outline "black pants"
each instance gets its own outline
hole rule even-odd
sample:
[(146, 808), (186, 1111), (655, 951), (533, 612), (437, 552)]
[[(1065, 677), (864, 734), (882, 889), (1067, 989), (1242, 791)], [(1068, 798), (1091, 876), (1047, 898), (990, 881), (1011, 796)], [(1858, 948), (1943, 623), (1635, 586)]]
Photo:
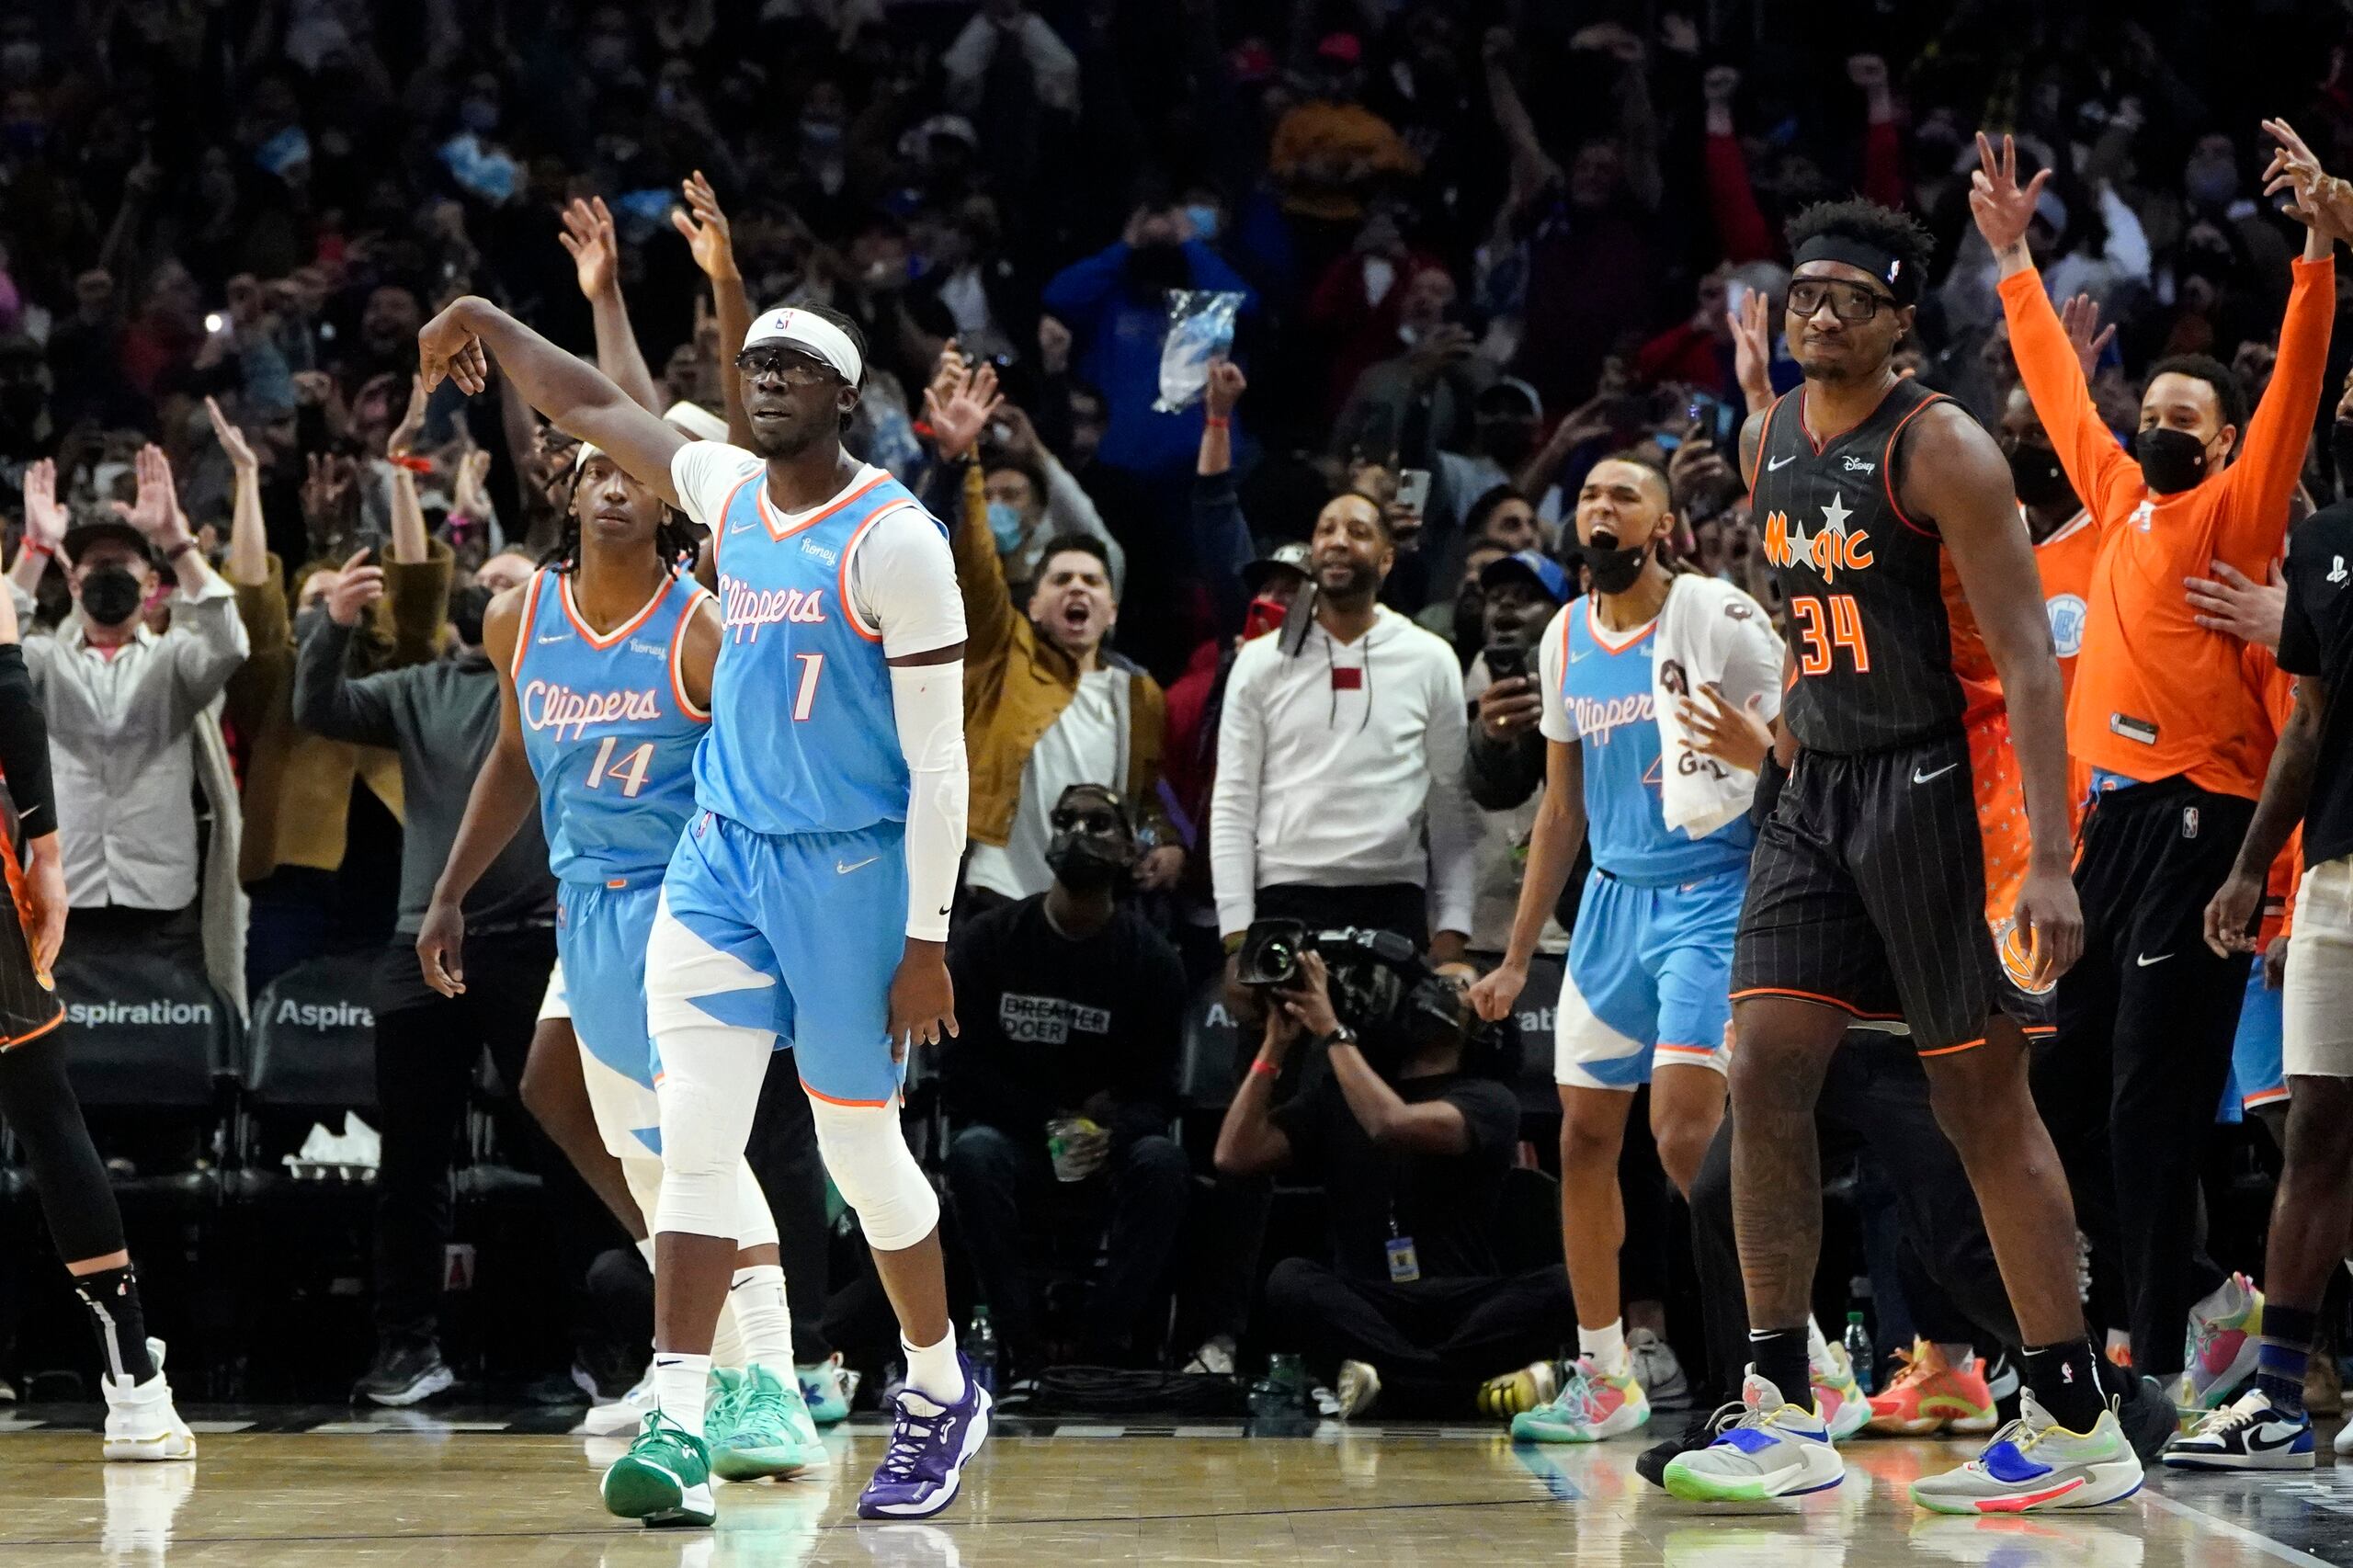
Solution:
[(63, 949), (73, 953), (96, 949), (118, 952), (134, 950), (163, 958), (199, 974), (204, 972), (205, 960), (199, 901), (176, 910), (151, 910), (120, 905), (77, 906), (69, 910)]
[[(380, 973), (376, 1031), (376, 1079), (382, 1146), (376, 1192), (375, 1320), (381, 1346), (421, 1345), (437, 1339), (445, 1255), (454, 1215), (453, 1167), (477, 1062), (486, 1047), (500, 1075), (509, 1086), (519, 1084), (554, 953), (552, 929), (469, 937), (465, 957), (472, 982), (461, 995), (447, 999), (423, 986), (415, 953), (404, 944), (389, 949)], [(521, 1134), (534, 1141), (530, 1162), (554, 1187), (570, 1176), (570, 1166), (532, 1127)]]
[[(1895, 1190), (1904, 1235), (1918, 1264), (1986, 1342), (2006, 1346), (2019, 1343), (2017, 1324), (1966, 1170), (1934, 1117), (1927, 1075), (1908, 1040), (1852, 1030), (1832, 1058), (1815, 1113), (1825, 1168), (1865, 1147), (1880, 1161)], [(1732, 1187), (1732, 1120), (1728, 1114), (1709, 1150), (1692, 1191), (1694, 1239), (1717, 1378), (1731, 1387), (1748, 1360), (1745, 1294), (1734, 1233)]]
[(1429, 937), (1427, 892), (1412, 882), (1358, 886), (1324, 887), (1302, 884), (1279, 884), (1257, 889), (1255, 903), (1257, 918), (1290, 918), (1333, 928), (1358, 926), (1384, 928), (1408, 937), (1419, 948), (1427, 949)]
[(1025, 1141), (994, 1127), (974, 1124), (955, 1134), (947, 1156), (947, 1178), (961, 1235), (1002, 1342), (1017, 1368), (1026, 1372), (1039, 1366), (1040, 1330), (1030, 1278), (1030, 1231), (1066, 1197), (1072, 1201), (1059, 1220), (1095, 1233), (1097, 1214), (1108, 1213), (1107, 1262), (1087, 1310), (1084, 1354), (1088, 1360), (1118, 1365), (1130, 1358), (1139, 1320), (1165, 1280), (1190, 1189), (1189, 1164), (1172, 1140), (1154, 1134), (1114, 1147), (1105, 1171), (1066, 1188), (1055, 1179), (1043, 1136)]
[(1404, 1283), (1349, 1278), (1322, 1262), (1293, 1256), (1278, 1264), (1267, 1282), (1266, 1302), (1273, 1345), (1301, 1347), (1313, 1372), (1328, 1383), (1344, 1358), (1370, 1363), (1381, 1377), (1383, 1408), (1401, 1414), (1461, 1415), (1472, 1409), (1479, 1384), (1488, 1379), (1559, 1353), (1563, 1327), (1574, 1321), (1574, 1307), (1564, 1266), (1553, 1265), (1515, 1276), (1431, 1278)]
[(2035, 1055), (2035, 1098), (2068, 1172), (2081, 1223), (2097, 1252), (2113, 1260), (2124, 1284), (2135, 1371), (2164, 1376), (2181, 1370), (2188, 1308), (2223, 1278), (2198, 1245), (2199, 1173), (2228, 1072), (2249, 959), (2217, 957), (2203, 941), (2203, 910), (2226, 877), (2252, 814), (2252, 802), (2170, 780), (2101, 795), (2086, 821), (2075, 879), (2086, 919), (2086, 954), (2059, 983), (2057, 1040)]
[(766, 1074), (746, 1153), (776, 1223), (779, 1254), (792, 1320), (795, 1361), (808, 1366), (829, 1358), (834, 1351), (824, 1326), (830, 1283), (829, 1234), (825, 1199), (825, 1176), (808, 1099), (796, 1074), (780, 1066)]

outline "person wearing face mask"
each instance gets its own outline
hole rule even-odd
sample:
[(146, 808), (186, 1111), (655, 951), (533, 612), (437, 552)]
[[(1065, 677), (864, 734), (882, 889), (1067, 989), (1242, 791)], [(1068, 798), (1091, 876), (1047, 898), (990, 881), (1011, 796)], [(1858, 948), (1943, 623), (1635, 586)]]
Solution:
[[(961, 1035), (942, 1047), (942, 1099), (953, 1128), (945, 1169), (958, 1229), (1010, 1364), (999, 1386), (1041, 1370), (1041, 1329), (1032, 1288), (1033, 1236), (1041, 1210), (1088, 1243), (1108, 1225), (1107, 1263), (1085, 1312), (1081, 1359), (1115, 1366), (1157, 1351), (1157, 1343), (1137, 1343), (1139, 1323), (1164, 1281), (1187, 1205), (1191, 1177), (1186, 1157), (1165, 1133), (1175, 1107), (1186, 983), (1177, 953), (1123, 896), (1142, 851), (1121, 796), (1097, 784), (1074, 784), (1061, 793), (1050, 812), (1051, 882), (1044, 892), (987, 912), (959, 927), (948, 960), (964, 1009)], [(1058, 1182), (1077, 1209), (1047, 1206)]]
[(2228, 875), (2269, 765), (2274, 731), (2237, 638), (2202, 628), (2182, 585), (2222, 563), (2260, 583), (2280, 551), (2323, 379), (2335, 302), (2333, 242), (2313, 210), (2325, 175), (2290, 126), (2268, 122), (2280, 149), (2268, 173), (2275, 187), (2293, 187), (2307, 235), (2280, 326), (2273, 377), (2251, 419), (2233, 373), (2205, 357), (2176, 356), (2152, 367), (2131, 454), (2121, 451), (2097, 415), (2075, 349), (2041, 286), (2023, 238), (2043, 176), (2023, 186), (1986, 143), (1971, 205), (2003, 272), (2000, 290), (2024, 389), (2099, 538), (2068, 716), (2069, 752), (2092, 778), (2074, 877), (2085, 912), (2085, 960), (2058, 982), (2058, 1053), (2038, 1067), (2037, 1098), (2049, 1107), (2107, 1107), (2061, 1144), (2079, 1185), (2113, 1187), (2136, 1370), (2168, 1381), (2184, 1369), (2194, 1304), (2223, 1282), (2198, 1259), (2198, 1160), (2225, 1081), (2248, 969), (2245, 953), (2211, 949), (2201, 938), (2203, 909)]
[(933, 504), (942, 516), (961, 518), (951, 536), (967, 627), (965, 709), (972, 785), (967, 893), (975, 903), (1017, 900), (1043, 892), (1051, 875), (1045, 856), (1051, 835), (1047, 815), (1066, 787), (1086, 781), (1150, 804), (1142, 824), (1152, 842), (1134, 868), (1137, 885), (1156, 890), (1173, 885), (1184, 869), (1185, 850), (1155, 802), (1165, 721), (1165, 699), (1156, 681), (1108, 647), (1119, 613), (1109, 551), (1092, 534), (1065, 534), (1044, 541), (1024, 613), (1015, 611), (996, 537), (1008, 523), (1003, 480), (1030, 481), (1021, 471), (998, 469), (984, 478), (971, 459), (980, 433), (1001, 410), (991, 367), (965, 378), (961, 361), (943, 357), (942, 374), (926, 392), (926, 414), (941, 458)]
[[(54, 465), (37, 463), (26, 474), (26, 540), (11, 571), (9, 591), (21, 621), (32, 619), (34, 589), (52, 559), (65, 569), (75, 612), (53, 635), (28, 638), (25, 657), (48, 722), (56, 777), (58, 822), (74, 946), (165, 950), (192, 968), (201, 964), (225, 994), (242, 999), (243, 901), (236, 885), (238, 801), (213, 704), (250, 649), (230, 587), (209, 566), (178, 506), (171, 471), (161, 449), (150, 444), (137, 452), (137, 497), (104, 519), (74, 524), (56, 496)], [(175, 585), (170, 629), (159, 633), (146, 628), (142, 612), (161, 574), (167, 572)], [(200, 787), (214, 815), (210, 842), (200, 841), (193, 799)]]
[[(1685, 1381), (1673, 1354), (1657, 1336), (1664, 1316), (1627, 1335), (1617, 1261), (1626, 1236), (1617, 1168), (1633, 1088), (1649, 1084), (1652, 1130), (1665, 1174), (1688, 1198), (1724, 1108), (1732, 945), (1756, 836), (1745, 806), (1761, 756), (1730, 766), (1691, 748), (1657, 713), (1658, 691), (1708, 699), (1769, 723), (1778, 710), (1782, 654), (1764, 610), (1730, 585), (1669, 571), (1657, 553), (1677, 520), (1664, 473), (1620, 457), (1595, 464), (1577, 495), (1575, 527), (1593, 591), (1552, 622), (1540, 644), (1535, 715), (1521, 704), (1483, 708), (1482, 734), (1508, 739), (1532, 723), (1546, 742), (1546, 784), (1533, 821), (1518, 906), (1499, 966), (1471, 989), (1472, 1005), (1491, 1022), (1509, 1014), (1587, 835), (1593, 851), (1554, 1019), (1562, 1131), (1562, 1229), (1576, 1304), (1579, 1360), (1563, 1397), (1519, 1416), (1514, 1432), (1537, 1441), (1589, 1442), (1632, 1430), (1648, 1419), (1651, 1397)], [(1709, 822), (1688, 821), (1669, 777), (1705, 770), (1732, 788)]]
[[(554, 952), (555, 891), (539, 821), (527, 820), (475, 883), (466, 903), (470, 962), (502, 982), (460, 998), (443, 997), (422, 978), (414, 950), (437, 883), (462, 823), (471, 789), (499, 736), (501, 678), (483, 646), (483, 621), (492, 593), (480, 582), (457, 589), (448, 599), (449, 649), (433, 661), (358, 676), (352, 655), (364, 617), (384, 591), (383, 577), (354, 560), (325, 596), (324, 618), (303, 630), (290, 693), (294, 722), (328, 740), (397, 753), (404, 809), (397, 922), (377, 977), (373, 1005), (383, 1157), (378, 1183), (374, 1273), (375, 1359), (353, 1392), (374, 1403), (404, 1407), (445, 1391), (455, 1381), (438, 1346), (443, 1249), (450, 1233), (449, 1160), (470, 1077), (444, 1070), (450, 1062), (472, 1062), (487, 1047), (509, 1085), (518, 1085)], [(532, 1165), (563, 1188), (566, 1215), (593, 1213), (593, 1205), (554, 1150), (532, 1137)]]

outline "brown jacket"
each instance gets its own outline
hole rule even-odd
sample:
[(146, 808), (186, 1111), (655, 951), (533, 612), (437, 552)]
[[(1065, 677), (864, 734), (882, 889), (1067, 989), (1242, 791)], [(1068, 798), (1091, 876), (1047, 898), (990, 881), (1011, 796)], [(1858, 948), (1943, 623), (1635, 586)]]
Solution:
[[(1039, 631), (1013, 604), (988, 525), (982, 472), (976, 463), (966, 470), (961, 518), (951, 520), (951, 540), (967, 624), (964, 695), (971, 784), (968, 827), (972, 839), (998, 847), (1008, 843), (1028, 756), (1072, 701), (1081, 672), (1074, 659)], [(1157, 798), (1165, 717), (1165, 693), (1150, 676), (1105, 650), (1105, 664), (1128, 671), (1131, 683), (1126, 778), (1116, 782), (1141, 824), (1149, 824), (1164, 845), (1177, 842)]]
[[(350, 789), (357, 774), (398, 819), (404, 813), (399, 762), (393, 751), (332, 741), (301, 729), (292, 722), (291, 699), (296, 647), (280, 565), (274, 554), (261, 584), (232, 583), (253, 650), (226, 689), (223, 717), (246, 751), (243, 797), (244, 826), (239, 858), (239, 881), (250, 886), (283, 865), (335, 870), (344, 858)], [(371, 619), (369, 672), (426, 662), (438, 654), (455, 565), (447, 544), (434, 540), (426, 562), (385, 564), (386, 594)]]

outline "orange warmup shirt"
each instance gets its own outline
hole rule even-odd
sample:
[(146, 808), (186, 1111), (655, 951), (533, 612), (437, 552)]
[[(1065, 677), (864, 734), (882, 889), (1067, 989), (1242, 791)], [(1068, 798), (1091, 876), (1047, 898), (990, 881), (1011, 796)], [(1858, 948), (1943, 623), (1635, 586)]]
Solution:
[(2002, 279), (1999, 289), (2021, 378), (2059, 457), (2099, 533), (2082, 646), (2068, 709), (2069, 754), (2082, 763), (2147, 782), (2180, 775), (2203, 790), (2257, 799), (2272, 745), (2272, 722), (2242, 669), (2239, 640), (2197, 627), (2184, 591), (2185, 578), (2210, 575), (2209, 562), (2223, 560), (2258, 582), (2281, 549), (2292, 494), (2316, 408), (2335, 302), (2333, 260), (2296, 260), (2273, 378), (2240, 440), (2238, 460), (2187, 492), (2159, 498), (2148, 491), (2138, 466), (2099, 420), (2075, 356), (2033, 267)]

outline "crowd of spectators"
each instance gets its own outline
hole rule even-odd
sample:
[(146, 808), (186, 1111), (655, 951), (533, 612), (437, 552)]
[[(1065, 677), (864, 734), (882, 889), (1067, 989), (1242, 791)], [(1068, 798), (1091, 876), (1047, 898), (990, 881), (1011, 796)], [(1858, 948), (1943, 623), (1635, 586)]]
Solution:
[[(755, 306), (821, 302), (856, 321), (870, 351), (850, 447), (915, 487), (951, 530), (965, 603), (972, 845), (952, 954), (966, 1030), (930, 1063), (949, 1137), (936, 1155), (974, 1275), (1022, 1371), (1056, 1353), (1024, 1263), (1109, 1238), (1093, 1303), (1064, 1342), (1094, 1358), (1230, 1366), (1235, 1341), (1345, 1322), (1351, 1357), (1404, 1356), (1405, 1387), (1456, 1391), (1465, 1358), (1531, 1359), (1529, 1303), (1567, 1313), (1556, 1261), (1505, 1256), (1485, 1213), (1522, 1149), (1513, 1109), (1459, 1052), (1429, 1045), (1319, 1077), (1271, 1112), (1253, 1074), (1221, 1138), (1183, 1137), (1188, 1017), (1237, 1020), (1241, 1056), (1294, 1028), (1216, 983), (1254, 918), (1392, 930), (1459, 975), (1504, 949), (1542, 762), (1530, 676), (1541, 628), (1581, 587), (1562, 527), (1589, 466), (1631, 449), (1668, 478), (1679, 563), (1776, 602), (1733, 450), (1743, 412), (1798, 375), (1777, 347), (1787, 217), (1850, 190), (1921, 215), (1939, 244), (1908, 368), (1998, 426), (2016, 386), (1994, 259), (1967, 211), (1977, 127), (2016, 131), (2025, 167), (2052, 169), (2027, 239), (2053, 299), (2089, 295), (2110, 325), (2089, 367), (2106, 422), (2129, 432), (2147, 366), (2171, 353), (2212, 354), (2260, 393), (2299, 237), (2260, 198), (2257, 114), (2290, 114), (2332, 168), (2353, 165), (2352, 35), (2333, 7), (2268, 6), (2259, 53), (2211, 7), (2157, 16), (1995, 3), (1858, 10), (1768, 0), (1685, 8), (1305, 0), (1290, 6), (1064, 0), (666, 0), (656, 6), (502, 0), (37, 0), (0, 17), (0, 510), (55, 754), (74, 951), (112, 944), (184, 957), (235, 1010), (319, 954), (380, 947), (384, 1166), (376, 1288), (383, 1336), (429, 1336), (455, 1120), (484, 1045), (513, 1084), (551, 953), (552, 885), (529, 827), (468, 901), (473, 987), (460, 1002), (424, 990), (407, 950), (497, 711), (480, 619), (559, 538), (572, 454), (509, 393), (470, 401), (413, 382), (417, 325), (459, 293), (483, 293), (667, 405), (718, 412), (727, 358), (705, 282), (723, 251)], [(1436, 1346), (1373, 1312), (1388, 1279), (1367, 1195), (1414, 1181), (1423, 1268), (1506, 1301), (1495, 1334)], [(1331, 1255), (1275, 1267), (1266, 1323), (1251, 1316), (1274, 1171), (1345, 1189)], [(1188, 406), (1162, 406), (1171, 290), (1233, 294), (1235, 337)], [(1164, 1312), (1171, 1280), (1233, 1272), (1203, 1300)], [(2305, 468), (2309, 499), (2341, 494), (2325, 437)]]

